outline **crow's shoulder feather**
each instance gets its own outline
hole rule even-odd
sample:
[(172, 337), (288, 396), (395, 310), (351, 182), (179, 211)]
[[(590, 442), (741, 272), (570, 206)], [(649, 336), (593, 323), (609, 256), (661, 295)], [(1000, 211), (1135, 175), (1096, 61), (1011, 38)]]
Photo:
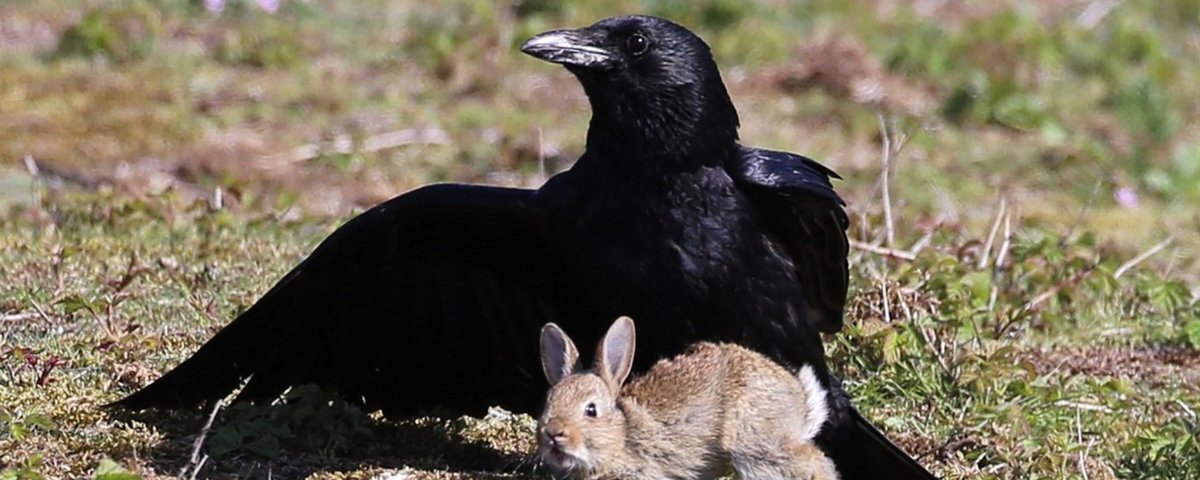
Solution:
[(848, 286), (848, 243), (846, 232), (849, 222), (843, 207), (845, 203), (833, 189), (831, 178), (839, 178), (835, 172), (813, 160), (797, 154), (741, 146), (737, 153), (726, 166), (726, 171), (750, 198), (766, 231), (782, 245), (791, 257), (807, 301), (807, 318), (820, 332), (840, 331)]

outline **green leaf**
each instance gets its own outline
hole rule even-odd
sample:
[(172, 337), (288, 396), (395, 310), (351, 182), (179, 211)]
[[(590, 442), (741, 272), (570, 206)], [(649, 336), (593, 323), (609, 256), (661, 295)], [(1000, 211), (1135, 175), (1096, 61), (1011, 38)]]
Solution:
[(229, 425), (216, 428), (206, 444), (207, 449), (212, 456), (218, 458), (228, 453), (238, 449), (241, 445), (241, 437), (235, 426)]
[(93, 478), (95, 480), (140, 480), (141, 476), (128, 471), (109, 457), (105, 457), (100, 460), (99, 465)]
[(20, 422), (14, 422), (9, 425), (10, 434), (15, 440), (20, 441), (24, 440), (27, 435), (27, 430), (24, 424)]
[(49, 418), (41, 414), (31, 414), (25, 417), (24, 422), (27, 425), (36, 426), (44, 430), (49, 431), (55, 430), (56, 426)]
[(884, 336), (881, 348), (884, 361), (888, 364), (893, 364), (899, 361), (900, 354), (897, 340), (899, 336), (895, 330), (888, 330), (885, 336)]
[(1200, 315), (1192, 315), (1184, 324), (1184, 332), (1189, 343), (1195, 348), (1200, 348)]
[(1104, 383), (1104, 387), (1113, 392), (1129, 396), (1137, 395), (1137, 391), (1128, 379), (1120, 378), (1115, 378)]
[(1042, 105), (1034, 98), (1028, 95), (1015, 94), (1006, 96), (999, 100), (993, 108), (992, 114), (996, 122), (1016, 129), (1027, 130), (1039, 128), (1045, 121), (1047, 116)]
[(0, 471), (0, 480), (43, 480), (45, 477), (36, 470), (42, 465), (42, 456), (36, 454), (25, 461), (25, 463), (19, 467), (7, 469)]
[(268, 458), (276, 458), (282, 454), (282, 450), (278, 438), (273, 436), (262, 436), (242, 446), (247, 451)]
[(69, 314), (74, 313), (80, 310), (96, 311), (94, 303), (77, 295), (71, 295), (64, 298), (57, 303), (63, 307), (63, 314)]

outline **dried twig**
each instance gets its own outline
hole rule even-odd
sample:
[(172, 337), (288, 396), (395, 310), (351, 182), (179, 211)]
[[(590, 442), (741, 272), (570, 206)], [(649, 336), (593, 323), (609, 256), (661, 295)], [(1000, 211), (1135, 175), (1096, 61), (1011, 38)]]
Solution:
[(30, 155), (26, 155), (23, 159), (24, 164), (27, 170), (31, 177), (38, 178), (40, 175), (40, 169), (34, 158)]
[(888, 247), (894, 246), (895, 235), (894, 220), (891, 206), (890, 189), (891, 166), (894, 154), (898, 153), (899, 149), (893, 146), (890, 130), (884, 117), (881, 113), (878, 117), (882, 138), (882, 161), (880, 177), (883, 210), (885, 223), (886, 243)]
[(945, 343), (938, 341), (935, 346), (936, 333), (928, 332), (926, 328), (921, 326), (915, 326), (914, 330), (920, 338), (923, 343), (928, 346), (930, 351), (934, 354), (934, 357), (939, 366), (945, 374), (950, 375), (952, 374), (948, 363), (945, 359), (942, 347)]
[(898, 298), (905, 313), (906, 321), (913, 329), (923, 342), (934, 355), (935, 359), (945, 374), (951, 374), (948, 364), (943, 357), (943, 352), (940, 350), (939, 345), (935, 345), (936, 333), (928, 332), (926, 328), (920, 325), (916, 324), (913, 310), (905, 296), (902, 293)]
[(926, 185), (934, 195), (941, 210), (941, 218), (950, 224), (959, 224), (960, 220), (958, 212), (954, 202), (944, 189), (931, 181), (927, 181)]
[(850, 247), (888, 257), (908, 261), (912, 261), (916, 259), (916, 254), (912, 252), (869, 244), (856, 240), (851, 239), (849, 242)]
[(31, 200), (33, 205), (41, 205), (41, 170), (37, 163), (32, 155), (26, 155), (23, 159), (26, 168), (31, 177)]
[[(30, 176), (30, 205), (34, 212), (40, 212), (43, 205), (43, 175), (42, 170), (32, 155), (26, 155), (23, 159), (24, 165)], [(41, 228), (34, 229), (34, 235), (35, 239), (40, 239), (44, 233), (49, 234), (57, 231), (57, 221), (54, 216), (50, 216), (49, 229), (44, 230)]]
[(195, 480), (197, 477), (199, 472), (210, 458), (206, 453), (199, 461), (189, 477), (189, 480)]
[[(207, 455), (201, 456), (201, 451), (204, 443), (209, 433), (221, 406), (220, 400), (210, 400), (210, 413), (193, 443), (193, 447), (188, 464), (183, 467), (178, 476), (182, 478), (186, 477), (192, 479), (196, 478), (197, 474), (207, 460)], [(187, 473), (191, 471), (190, 475)]]
[(221, 211), (224, 207), (224, 195), (223, 190), (221, 186), (214, 187), (213, 195), (211, 203), (211, 208), (215, 211)]
[(1090, 30), (1094, 28), (1113, 10), (1122, 2), (1119, 0), (1098, 0), (1090, 3), (1076, 19), (1076, 23), (1083, 28)]
[(1124, 263), (1114, 271), (1114, 278), (1119, 278), (1137, 265), (1161, 251), (1171, 244), (1174, 239), (1169, 237)]
[(912, 247), (910, 247), (909, 252), (914, 256), (919, 253), (932, 242), (932, 237), (937, 229), (940, 225), (930, 229), (925, 235), (924, 235), (914, 243)]
[(0, 322), (20, 322), (34, 318), (38, 318), (40, 314), (31, 312), (22, 313), (8, 314), (0, 315)]
[(1011, 245), (1014, 232), (1012, 225), (1012, 218), (1014, 215), (1011, 210), (1005, 217), (1003, 229), (1004, 235), (1002, 242), (997, 254), (994, 264), (994, 268), (1000, 269), (1006, 261)]
[(1177, 399), (1172, 401), (1175, 404), (1187, 413), (1190, 418), (1194, 420), (1197, 419), (1197, 413), (1183, 401)]
[(884, 322), (891, 323), (890, 305), (888, 285), (887, 278), (882, 276), (879, 280), (881, 284), (883, 315)]
[(28, 298), (29, 303), (33, 307), (35, 311), (42, 319), (44, 321), (48, 323), (52, 322), (50, 317), (42, 306), (36, 301), (31, 298)]

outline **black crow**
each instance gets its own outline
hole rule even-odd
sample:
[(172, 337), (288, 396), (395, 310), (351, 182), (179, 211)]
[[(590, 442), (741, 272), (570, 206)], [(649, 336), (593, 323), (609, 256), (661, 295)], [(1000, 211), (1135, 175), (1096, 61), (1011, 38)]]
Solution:
[(337, 391), (345, 398), (390, 415), (407, 415), (436, 406), (455, 413), (477, 414), (495, 404), (520, 412), (536, 412), (546, 390), (538, 364), (538, 331), (553, 320), (588, 345), (598, 340), (611, 320), (625, 314), (639, 321), (638, 369), (697, 340), (737, 341), (790, 366), (812, 365), (831, 393), (832, 416), (819, 440), (846, 478), (933, 478), (856, 414), (826, 364), (819, 333), (840, 330), (847, 287), (847, 215), (831, 184), (832, 171), (803, 156), (739, 145), (738, 117), (707, 45), (684, 27), (656, 17), (632, 16), (606, 19), (583, 29), (546, 32), (525, 42), (522, 52), (564, 66), (581, 82), (593, 110), (584, 154), (570, 170), (554, 176), (537, 190), (447, 184), (424, 187), (375, 206), (339, 228), (259, 300), (178, 367), (115, 405), (131, 408), (194, 406), (229, 394), (245, 382), (237, 399), (255, 401), (272, 400), (290, 386), (312, 383)]

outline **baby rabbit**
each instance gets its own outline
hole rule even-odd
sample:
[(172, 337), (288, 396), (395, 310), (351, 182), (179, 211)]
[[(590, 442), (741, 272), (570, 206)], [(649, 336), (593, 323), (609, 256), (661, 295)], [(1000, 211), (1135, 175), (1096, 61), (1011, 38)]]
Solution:
[(540, 339), (541, 363), (551, 387), (537, 430), (539, 458), (557, 476), (592, 479), (713, 479), (728, 472), (730, 465), (743, 480), (766, 479), (836, 480), (838, 476), (832, 463), (812, 442), (827, 417), (826, 394), (809, 366), (804, 367), (797, 377), (763, 355), (733, 344), (697, 343), (689, 352), (656, 364), (643, 376), (622, 387), (632, 368), (636, 331), (632, 319), (623, 316), (615, 321), (600, 344), (591, 370), (577, 370), (578, 351), (570, 338), (554, 323), (543, 326)]

